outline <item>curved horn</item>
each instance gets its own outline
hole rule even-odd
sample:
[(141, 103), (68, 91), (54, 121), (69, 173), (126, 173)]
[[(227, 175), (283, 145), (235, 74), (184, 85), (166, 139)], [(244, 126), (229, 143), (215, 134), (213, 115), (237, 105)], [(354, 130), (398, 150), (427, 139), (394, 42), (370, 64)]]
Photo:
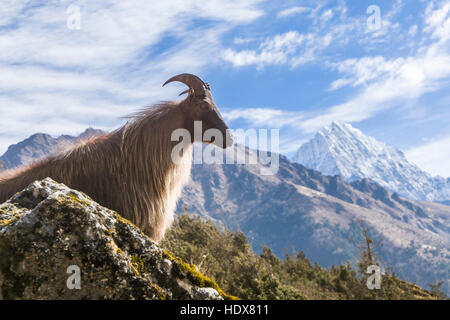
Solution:
[(192, 74), (184, 73), (183, 73), (170, 78), (162, 85), (164, 86), (169, 83), (172, 82), (176, 81), (181, 82), (188, 86), (189, 88), (193, 90), (195, 95), (198, 95), (205, 94), (205, 92), (208, 87), (200, 78)]

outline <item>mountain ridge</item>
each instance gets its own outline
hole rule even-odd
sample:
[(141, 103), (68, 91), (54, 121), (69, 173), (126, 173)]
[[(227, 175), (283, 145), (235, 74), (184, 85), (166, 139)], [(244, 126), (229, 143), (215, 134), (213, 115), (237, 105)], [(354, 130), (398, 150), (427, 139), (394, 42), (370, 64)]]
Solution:
[(48, 134), (42, 133), (37, 133), (32, 135), (28, 138), (16, 144), (9, 146), (6, 152), (0, 157), (0, 161), (3, 165), (3, 169), (8, 170), (19, 166), (24, 165), (53, 153), (61, 151), (68, 147), (72, 146), (80, 140), (86, 140), (97, 135), (105, 133), (101, 130), (89, 128), (77, 136), (61, 135), (55, 138)]
[(313, 138), (301, 146), (293, 157), (293, 161), (300, 163), (311, 169), (317, 170), (326, 175), (341, 175), (348, 183), (367, 178), (385, 188), (411, 200), (419, 200), (441, 202), (450, 200), (450, 178), (444, 178), (439, 176), (433, 177), (413, 163), (409, 162), (403, 152), (364, 134), (359, 130), (346, 123), (335, 121), (330, 125), (319, 130)]

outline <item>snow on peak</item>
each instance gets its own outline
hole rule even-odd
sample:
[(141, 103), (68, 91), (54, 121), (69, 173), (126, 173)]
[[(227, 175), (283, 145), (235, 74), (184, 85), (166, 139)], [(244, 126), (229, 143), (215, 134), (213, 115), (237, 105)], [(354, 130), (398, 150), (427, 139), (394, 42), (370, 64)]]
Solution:
[(363, 133), (349, 124), (334, 120), (330, 125), (318, 131), (314, 138), (300, 147), (293, 159), (309, 168), (319, 171), (327, 175), (339, 175), (348, 181), (352, 181), (367, 178), (390, 190), (395, 192), (407, 198), (416, 200), (443, 201), (450, 199), (450, 183), (442, 178), (432, 176), (407, 160), (404, 154), (399, 150), (391, 147)]

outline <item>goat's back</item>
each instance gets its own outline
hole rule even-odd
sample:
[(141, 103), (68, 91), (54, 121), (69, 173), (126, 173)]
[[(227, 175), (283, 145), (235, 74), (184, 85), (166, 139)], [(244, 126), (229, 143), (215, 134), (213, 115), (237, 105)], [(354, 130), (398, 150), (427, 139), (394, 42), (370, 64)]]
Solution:
[(111, 181), (111, 175), (107, 169), (114, 166), (114, 157), (117, 157), (120, 151), (120, 146), (115, 135), (112, 134), (90, 139), (77, 145), (62, 153), (50, 156), (26, 166), (17, 169), (9, 170), (0, 174), (0, 202), (4, 202), (17, 192), (21, 191), (34, 181), (44, 179), (48, 177), (71, 188), (84, 192), (90, 196), (96, 201), (103, 205), (107, 205), (107, 191), (99, 192), (97, 191), (110, 187), (110, 183), (104, 184), (105, 180)]

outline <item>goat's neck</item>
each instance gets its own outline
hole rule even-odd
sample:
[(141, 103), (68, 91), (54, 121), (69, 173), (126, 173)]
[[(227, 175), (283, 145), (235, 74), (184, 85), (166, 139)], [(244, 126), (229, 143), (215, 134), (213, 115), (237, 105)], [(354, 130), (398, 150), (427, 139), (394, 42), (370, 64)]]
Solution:
[[(142, 123), (138, 123), (130, 124), (131, 128), (125, 130), (123, 146), (124, 146), (123, 155), (128, 158), (131, 171), (135, 174), (146, 180), (151, 179), (154, 183), (156, 179), (165, 179), (167, 175), (173, 173), (179, 165), (172, 160), (172, 151), (174, 146), (179, 142), (171, 140), (172, 133), (177, 129), (183, 128), (185, 121), (185, 115), (180, 108), (172, 108), (165, 116), (159, 119), (143, 119)], [(192, 144), (190, 141), (187, 147), (184, 151), (182, 165), (189, 165), (192, 157)]]

